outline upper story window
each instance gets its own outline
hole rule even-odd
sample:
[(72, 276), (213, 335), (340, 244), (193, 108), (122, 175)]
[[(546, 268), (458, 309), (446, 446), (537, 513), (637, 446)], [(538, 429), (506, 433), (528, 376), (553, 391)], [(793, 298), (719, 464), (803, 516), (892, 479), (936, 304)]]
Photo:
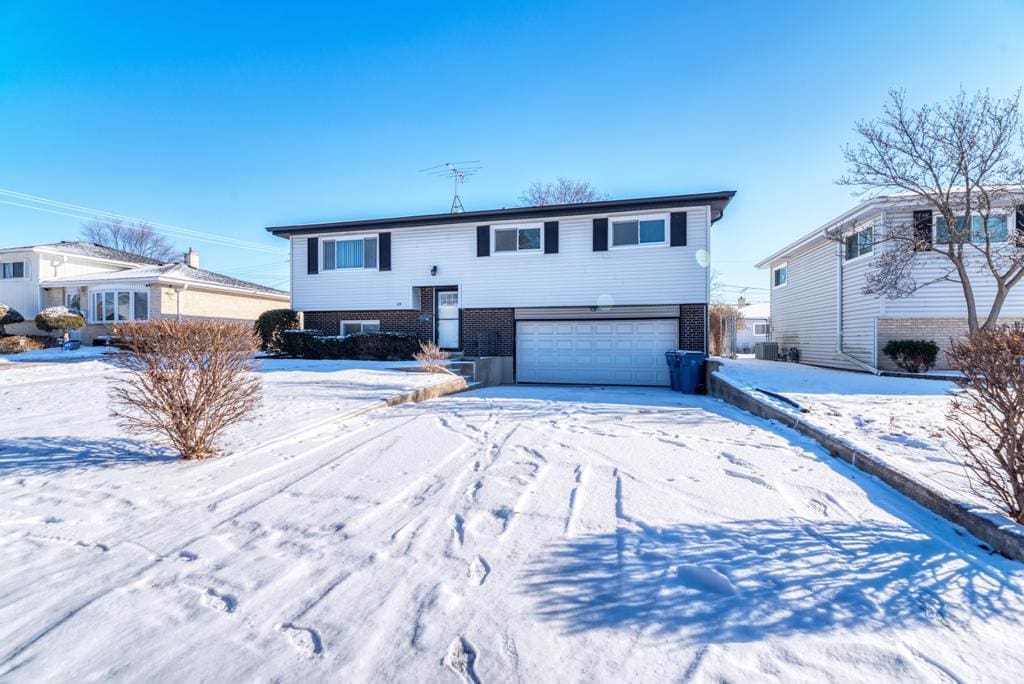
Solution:
[(381, 323), (377, 320), (348, 320), (346, 321), (341, 321), (339, 333), (342, 337), (346, 337), (350, 335), (360, 333), (379, 332)]
[[(985, 223), (982, 215), (972, 215), (971, 220), (970, 236), (966, 233), (964, 220), (962, 216), (956, 218), (954, 237), (961, 237), (964, 242), (970, 241), (975, 244), (985, 244)], [(1008, 240), (1007, 215), (990, 215), (988, 221), (988, 227), (990, 242), (1004, 242)], [(950, 231), (946, 219), (941, 215), (937, 215), (935, 223), (936, 227), (936, 242), (947, 245), (950, 241)]]
[(494, 252), (536, 251), (541, 249), (542, 239), (542, 228), (538, 226), (516, 226), (518, 227), (494, 228)]
[(786, 285), (788, 281), (788, 265), (784, 264), (784, 265), (777, 267), (773, 270), (773, 287), (780, 287)]
[(851, 234), (845, 238), (845, 260), (851, 260), (872, 253), (874, 240), (873, 235), (873, 227), (869, 227)]
[(13, 261), (11, 262), (4, 262), (0, 263), (0, 278), (4, 279), (25, 278), (26, 276), (26, 263), (23, 261)]
[(664, 244), (666, 240), (666, 222), (664, 218), (626, 218), (626, 219), (611, 219), (612, 247), (633, 246), (651, 244)]
[(323, 240), (323, 270), (358, 269), (376, 269), (378, 265), (378, 237), (362, 237), (343, 240)]
[(148, 291), (112, 291), (92, 292), (91, 297), (91, 304), (90, 321), (100, 323), (105, 323), (133, 320), (147, 320), (149, 316), (149, 302)]

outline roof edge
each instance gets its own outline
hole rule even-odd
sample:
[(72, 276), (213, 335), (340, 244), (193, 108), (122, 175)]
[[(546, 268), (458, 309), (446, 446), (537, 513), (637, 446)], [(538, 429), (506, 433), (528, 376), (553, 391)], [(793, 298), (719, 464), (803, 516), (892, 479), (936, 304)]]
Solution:
[(712, 223), (720, 219), (736, 191), (730, 190), (716, 192), (600, 201), (583, 203), (509, 208), (457, 213), (430, 214), (335, 222), (266, 227), (267, 231), (278, 237), (287, 237), (298, 234), (332, 231), (341, 232), (385, 228), (409, 227), (458, 223), (470, 223), (531, 217), (538, 218), (645, 209), (665, 208), (673, 206), (692, 206), (711, 205), (713, 210)]

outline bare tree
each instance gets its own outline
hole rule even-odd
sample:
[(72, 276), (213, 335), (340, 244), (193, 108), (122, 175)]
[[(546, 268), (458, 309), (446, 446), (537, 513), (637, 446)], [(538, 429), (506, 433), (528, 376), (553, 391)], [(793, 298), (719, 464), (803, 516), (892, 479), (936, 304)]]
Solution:
[(531, 184), (529, 188), (520, 195), (520, 203), (524, 206), (542, 206), (583, 203), (608, 199), (608, 195), (598, 192), (589, 181), (578, 181), (560, 177), (553, 183), (536, 181)]
[(82, 234), (85, 239), (91, 242), (164, 262), (173, 261), (179, 256), (178, 252), (166, 237), (154, 231), (150, 225), (144, 222), (126, 222), (119, 219), (111, 219), (83, 224)]
[(1024, 523), (1024, 324), (1017, 322), (1011, 325), (998, 325), (980, 330), (965, 340), (955, 340), (947, 353), (952, 365), (963, 373), (963, 378), (956, 381), (963, 391), (951, 404), (947, 417), (949, 424), (947, 431), (961, 452), (955, 455), (962, 461), (973, 490), (1000, 507), (1017, 522)]
[(259, 348), (259, 339), (250, 324), (215, 320), (162, 320), (131, 322), (116, 325), (113, 332), (125, 342), (123, 352), (112, 357), (128, 372), (117, 377), (111, 390), (112, 414), (128, 432), (140, 434), (161, 434), (184, 459), (203, 459), (216, 454), (216, 441), (225, 429), (244, 420), (254, 412), (261, 400), (261, 385), (252, 356)]
[[(1009, 232), (1014, 216), (1005, 214), (1024, 192), (1024, 134), (1019, 115), (1020, 92), (1010, 98), (996, 98), (984, 92), (969, 96), (963, 91), (946, 102), (913, 108), (906, 104), (903, 91), (892, 91), (880, 118), (856, 124), (860, 142), (843, 149), (849, 172), (836, 183), (860, 188), (863, 193), (902, 193), (909, 202), (933, 209), (945, 230), (933, 241), (931, 222), (878, 225), (869, 239), (882, 247), (875, 256), (863, 293), (896, 298), (907, 297), (925, 287), (943, 281), (958, 283), (963, 290), (970, 332), (980, 329), (973, 277), (994, 278), (996, 294), (983, 325), (995, 325), (1009, 291), (1024, 278), (1024, 241)], [(939, 271), (917, 280), (922, 271), (914, 267), (925, 259), (940, 265)], [(849, 239), (849, 225), (835, 231), (835, 239)]]

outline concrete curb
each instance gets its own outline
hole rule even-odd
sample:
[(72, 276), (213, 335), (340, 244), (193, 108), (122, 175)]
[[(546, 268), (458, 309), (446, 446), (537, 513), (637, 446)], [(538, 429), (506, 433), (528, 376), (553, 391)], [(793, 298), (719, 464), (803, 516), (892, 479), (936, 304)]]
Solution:
[(879, 479), (922, 506), (966, 530), (1008, 558), (1024, 562), (1024, 527), (1002, 516), (984, 511), (970, 509), (965, 503), (951, 499), (941, 492), (912, 478), (887, 464), (870, 453), (854, 446), (822, 429), (809, 424), (800, 416), (792, 414), (752, 395), (737, 387), (715, 372), (722, 364), (716, 361), (708, 365), (708, 391), (711, 396), (721, 399), (759, 417), (779, 422), (818, 442), (834, 456)]

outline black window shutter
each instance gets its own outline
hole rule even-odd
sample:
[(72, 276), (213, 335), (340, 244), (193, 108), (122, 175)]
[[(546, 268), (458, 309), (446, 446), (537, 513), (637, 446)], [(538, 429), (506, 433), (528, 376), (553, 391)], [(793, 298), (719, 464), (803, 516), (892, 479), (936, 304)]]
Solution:
[(382, 271), (391, 271), (391, 232), (383, 232), (378, 234), (378, 246), (379, 252), (378, 265), (378, 269)]
[(1024, 205), (1018, 205), (1016, 209), (1016, 246), (1020, 247), (1024, 247)]
[(544, 252), (548, 254), (554, 253), (558, 253), (559, 249), (559, 224), (556, 220), (544, 223)]
[(319, 261), (319, 239), (315, 237), (307, 238), (307, 274), (317, 274), (319, 270), (318, 265)]
[(593, 251), (608, 251), (608, 218), (595, 218), (593, 221)]
[(687, 246), (687, 212), (682, 212), (672, 212), (670, 216), (670, 246)]
[(918, 210), (913, 212), (913, 231), (915, 242), (915, 251), (927, 251), (931, 249), (933, 243), (932, 222), (933, 211), (929, 210)]
[(477, 257), (486, 257), (490, 255), (490, 226), (486, 225), (477, 226)]

